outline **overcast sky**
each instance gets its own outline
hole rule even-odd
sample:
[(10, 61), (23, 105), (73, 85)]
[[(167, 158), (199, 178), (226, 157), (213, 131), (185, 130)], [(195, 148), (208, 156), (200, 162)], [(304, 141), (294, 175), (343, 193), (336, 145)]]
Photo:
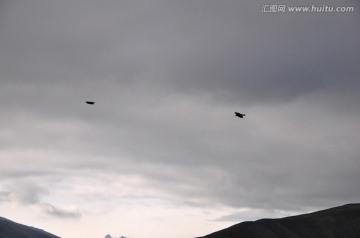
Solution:
[[(0, 216), (44, 229), (64, 238), (82, 237), (101, 238), (108, 234), (133, 238), (179, 238), (201, 236), (245, 220), (291, 215), (360, 201), (360, 27), (359, 0), (307, 1), (197, 0), (171, 1), (159, 0), (54, 1), (0, 0)], [(344, 13), (315, 12), (309, 13), (267, 13), (262, 11), (267, 4), (293, 6), (352, 6), (355, 11)], [(235, 118), (234, 110), (246, 114), (244, 119)], [(85, 104), (86, 100), (96, 101), (95, 106)]]

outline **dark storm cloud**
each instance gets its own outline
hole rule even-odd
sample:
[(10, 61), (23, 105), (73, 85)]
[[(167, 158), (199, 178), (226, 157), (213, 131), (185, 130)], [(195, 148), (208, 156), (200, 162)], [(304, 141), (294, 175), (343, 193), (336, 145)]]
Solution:
[[(66, 1), (56, 2), (32, 1), (5, 5), (1, 10), (0, 33), (0, 82), (1, 128), (0, 140), (6, 166), (0, 168), (8, 176), (18, 173), (22, 176), (32, 176), (50, 171), (57, 176), (62, 175), (56, 168), (71, 174), (86, 168), (97, 168), (106, 173), (135, 173), (146, 177), (150, 185), (159, 188), (190, 204), (222, 203), (230, 206), (275, 209), (298, 209), (305, 204), (312, 206), (334, 205), (359, 198), (358, 151), (359, 89), (360, 34), (358, 24), (359, 12), (344, 14), (261, 14), (261, 3), (233, 1), (108, 1), (100, 3), (95, 1)], [(66, 211), (49, 204), (44, 211), (59, 217), (78, 217), (77, 212)], [(39, 202), (39, 193), (30, 186), (17, 196), (23, 201)], [(239, 120), (232, 114), (236, 109), (247, 114), (245, 120)], [(86, 99), (97, 101), (93, 108), (85, 104)], [(343, 0), (332, 3), (342, 5)], [(310, 2), (321, 5), (326, 2)]]
[[(65, 91), (70, 93), (66, 99), (76, 100), (86, 95), (95, 96), (110, 91), (109, 95), (128, 90), (134, 90), (137, 97), (150, 97), (143, 92), (149, 91), (151, 97), (176, 92), (187, 95), (200, 93), (213, 97), (218, 101), (233, 100), (245, 103), (281, 101), (293, 99), (304, 94), (325, 90), (338, 86), (339, 77), (348, 76), (340, 81), (346, 84), (357, 82), (349, 78), (359, 73), (355, 62), (359, 60), (359, 45), (357, 38), (359, 33), (354, 26), (357, 13), (345, 15), (323, 15), (317, 14), (302, 16), (288, 14), (272, 16), (260, 13), (261, 6), (231, 1), (223, 2), (209, 1), (205, 4), (201, 2), (192, 3), (184, 2), (171, 4), (161, 1), (147, 2), (124, 2), (115, 4), (111, 1), (104, 4), (92, 2), (85, 5), (78, 2), (72, 3), (72, 8), (68, 8), (66, 3), (48, 4), (32, 4), (26, 8), (21, 8), (13, 16), (13, 23), (4, 26), (4, 55), (2, 63), (5, 74), (11, 71), (11, 77), (7, 80), (11, 84), (17, 81), (22, 83), (19, 93), (24, 94), (24, 104), (41, 102), (41, 96), (48, 98), (56, 106), (60, 106), (55, 100)], [(39, 11), (36, 15), (25, 14), (32, 11)], [(358, 82), (354, 86), (359, 87)]]

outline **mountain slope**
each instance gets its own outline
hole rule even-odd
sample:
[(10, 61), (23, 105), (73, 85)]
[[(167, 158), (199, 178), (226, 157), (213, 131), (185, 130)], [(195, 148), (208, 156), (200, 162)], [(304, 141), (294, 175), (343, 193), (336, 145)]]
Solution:
[(244, 222), (202, 237), (205, 238), (360, 238), (360, 204), (350, 204), (342, 206), (307, 214), (277, 219), (263, 219), (252, 222)]
[(49, 233), (40, 229), (28, 226), (23, 225), (9, 220), (4, 218), (0, 217), (0, 238), (59, 238), (59, 237)]

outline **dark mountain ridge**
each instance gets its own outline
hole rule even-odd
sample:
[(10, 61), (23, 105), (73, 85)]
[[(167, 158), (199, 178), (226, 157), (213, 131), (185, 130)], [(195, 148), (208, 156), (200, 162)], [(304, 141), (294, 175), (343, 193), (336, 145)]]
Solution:
[(12, 221), (5, 218), (0, 217), (0, 238), (61, 238), (43, 230), (36, 228), (20, 224)]
[(263, 219), (255, 221), (249, 221), (240, 223), (230, 227), (199, 238), (360, 238), (360, 203), (355, 204), (349, 204), (342, 206), (311, 213), (277, 219)]

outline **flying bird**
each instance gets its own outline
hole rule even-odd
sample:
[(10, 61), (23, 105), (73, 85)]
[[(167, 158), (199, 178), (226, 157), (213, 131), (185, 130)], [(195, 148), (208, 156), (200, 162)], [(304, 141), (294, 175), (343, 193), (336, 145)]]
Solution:
[(93, 101), (86, 101), (87, 104), (94, 105), (96, 103)]
[(235, 112), (235, 116), (236, 116), (240, 118), (244, 118), (245, 114), (242, 114), (238, 112)]

